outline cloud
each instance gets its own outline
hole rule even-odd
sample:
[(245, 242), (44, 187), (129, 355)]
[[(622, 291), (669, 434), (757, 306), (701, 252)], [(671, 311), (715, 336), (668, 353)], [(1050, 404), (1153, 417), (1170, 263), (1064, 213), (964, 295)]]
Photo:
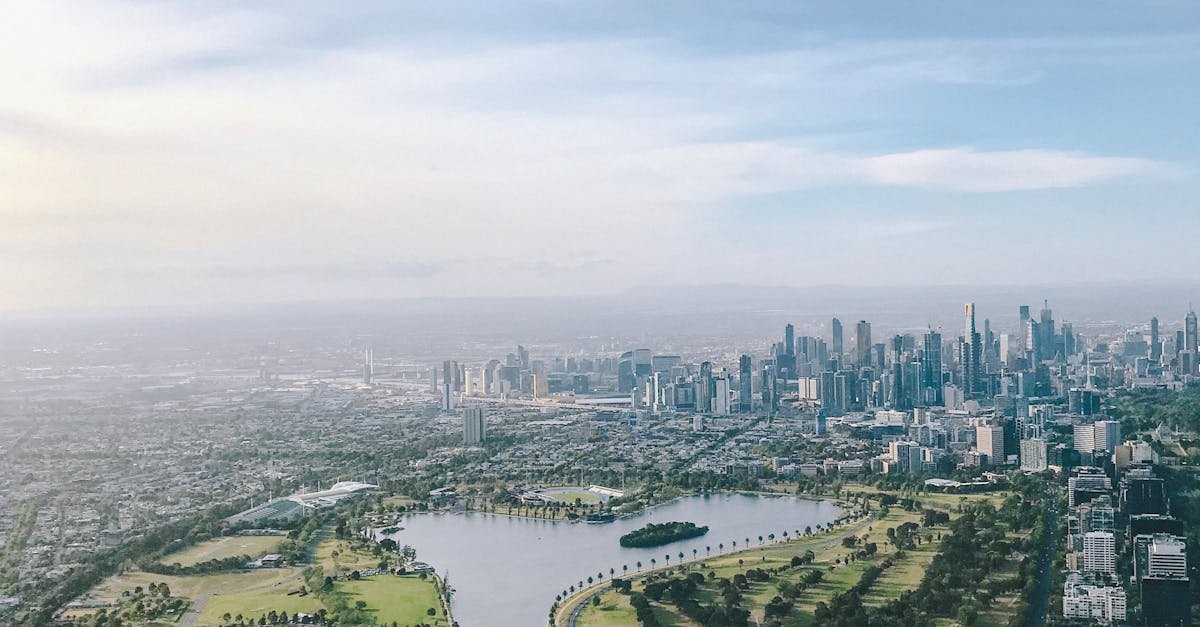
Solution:
[[(1027, 150), (993, 150), (986, 138), (946, 136), (934, 114), (902, 113), (905, 98), (928, 89), (1014, 89), (1043, 80), (1047, 72), (1076, 62), (1157, 55), (1151, 38), (994, 38), (828, 36), (810, 26), (718, 43), (700, 35), (722, 28), (721, 20), (694, 15), (651, 29), (635, 12), (595, 21), (568, 14), (512, 16), (501, 8), (382, 6), (382, 17), (310, 7), (273, 11), (205, 3), (17, 2), (0, 28), (0, 224), (1, 251), (41, 251), (39, 259), (61, 258), (55, 272), (86, 277), (100, 267), (114, 270), (69, 297), (100, 303), (124, 280), (123, 298), (257, 299), (255, 290), (223, 290), (220, 281), (248, 284), (259, 278), (262, 290), (302, 290), (306, 276), (333, 282), (396, 277), (428, 291), (576, 290), (581, 276), (601, 288), (690, 271), (707, 250), (753, 260), (753, 245), (730, 246), (727, 224), (703, 224), (703, 209), (765, 194), (824, 189), (911, 188), (955, 195), (1085, 187), (1120, 181), (1159, 181), (1172, 167), (1159, 161), (1088, 152), (1036, 135), (1020, 141)], [(940, 220), (911, 205), (886, 208), (913, 215), (879, 225), (886, 233), (915, 234)], [(910, 135), (897, 141), (886, 132), (811, 135), (774, 128), (782, 120), (820, 128), (901, 128)], [(18, 304), (36, 299), (16, 270), (0, 269), (0, 287)], [(1195, 55), (1195, 39), (1180, 36), (1165, 49), (1182, 59)], [(741, 274), (729, 264), (713, 262), (713, 273)]]
[(1147, 159), (1096, 156), (1078, 153), (1044, 150), (979, 151), (967, 148), (929, 149), (864, 158), (858, 161), (867, 181), (878, 184), (911, 187), (923, 187), (972, 192), (997, 192), (1077, 187), (1124, 179), (1159, 178), (1172, 170), (1166, 165)]

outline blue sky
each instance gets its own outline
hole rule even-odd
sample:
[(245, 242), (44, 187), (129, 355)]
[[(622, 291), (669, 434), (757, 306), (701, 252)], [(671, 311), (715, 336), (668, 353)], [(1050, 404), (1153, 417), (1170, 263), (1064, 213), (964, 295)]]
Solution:
[(13, 2), (0, 26), (0, 221), (0, 309), (452, 295), (599, 293), (634, 285), (741, 282), (792, 285), (1016, 284), (1191, 279), (1200, 260), (1197, 169), (1200, 140), (1200, 6), (1193, 2), (521, 2), (341, 3), (141, 2)]

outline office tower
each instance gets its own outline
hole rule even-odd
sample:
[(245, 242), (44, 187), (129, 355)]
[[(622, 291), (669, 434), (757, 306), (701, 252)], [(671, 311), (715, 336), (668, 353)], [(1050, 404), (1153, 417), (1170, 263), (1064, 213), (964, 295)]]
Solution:
[(832, 335), (832, 350), (833, 356), (841, 362), (844, 350), (843, 337), (843, 328), (842, 324), (838, 318), (833, 318), (831, 323)]
[(926, 404), (939, 405), (943, 404), (943, 387), (941, 347), (941, 334), (931, 329), (923, 337), (923, 355), (922, 362), (924, 366), (924, 380), (923, 385)]
[(1121, 494), (1124, 512), (1131, 516), (1145, 514), (1169, 514), (1169, 505), (1165, 490), (1164, 479), (1154, 477), (1132, 477), (1123, 481), (1121, 488)]
[(1159, 322), (1157, 317), (1152, 317), (1150, 321), (1150, 359), (1154, 362), (1161, 362), (1162, 353), (1162, 349), (1159, 328)]
[(530, 359), (528, 350), (519, 344), (517, 347), (518, 365), (524, 370), (528, 370), (530, 366)]
[(865, 321), (859, 321), (856, 326), (856, 362), (859, 366), (864, 367), (869, 366), (871, 362), (871, 324)]
[(752, 369), (752, 361), (750, 355), (741, 355), (739, 359), (739, 410), (744, 413), (748, 413), (752, 411), (753, 407)]
[(1096, 421), (1093, 426), (1094, 431), (1093, 434), (1094, 444), (1096, 452), (1103, 452), (1109, 454), (1113, 453), (1116, 447), (1121, 441), (1121, 430), (1119, 422), (1111, 420)]
[(763, 410), (772, 414), (778, 405), (778, 398), (775, 366), (769, 363), (764, 363), (761, 375), (761, 386), (762, 406)]
[(429, 368), (430, 393), (436, 395), (438, 394), (438, 372), (436, 368)]
[(1163, 534), (1154, 535), (1148, 549), (1148, 575), (1152, 577), (1187, 577), (1186, 543), (1180, 538)]
[(1094, 424), (1075, 424), (1073, 432), (1073, 446), (1075, 450), (1081, 453), (1094, 453), (1096, 449), (1095, 429)]
[(1143, 618), (1143, 624), (1147, 627), (1189, 627), (1193, 624), (1191, 616), (1190, 580), (1186, 577), (1173, 577), (1169, 578), (1155, 577), (1145, 577), (1140, 581)]
[(982, 454), (987, 455), (988, 461), (993, 466), (1003, 465), (1006, 461), (1004, 450), (1004, 429), (1000, 426), (985, 426), (981, 425), (976, 427), (976, 448)]
[(486, 440), (486, 411), (483, 405), (466, 407), (463, 411), (464, 420), (463, 425), (463, 432), (464, 444), (468, 446), (478, 444)]
[(1190, 311), (1185, 318), (1184, 335), (1184, 349), (1189, 350), (1195, 353), (1200, 349), (1198, 345), (1197, 326), (1197, 316), (1194, 311)]
[(1019, 343), (1022, 351), (1027, 350), (1030, 342), (1029, 331), (1031, 322), (1030, 309), (1028, 305), (1021, 305), (1019, 308), (1019, 320), (1018, 333), (1020, 342)]
[(1021, 439), (1020, 444), (1020, 466), (1022, 471), (1029, 472), (1041, 472), (1046, 470), (1048, 466), (1048, 448), (1046, 440), (1040, 437)]
[(457, 363), (452, 361), (444, 361), (443, 366), (443, 381), (442, 410), (448, 412), (454, 410), (454, 386), (457, 375)]
[(364, 357), (362, 377), (363, 383), (367, 385), (371, 385), (373, 380), (373, 350), (370, 348), (366, 348), (364, 352)]
[(1083, 558), (1082, 570), (1087, 571), (1115, 574), (1115, 540), (1113, 532), (1101, 531), (1092, 531), (1084, 534), (1083, 545)]
[(700, 374), (697, 386), (696, 402), (697, 406), (697, 411), (703, 412), (707, 412), (711, 411), (714, 392), (714, 388), (712, 366), (711, 362), (706, 361), (701, 363), (700, 368)]
[(542, 374), (532, 375), (532, 389), (533, 397), (535, 400), (546, 399), (549, 395), (549, 388), (547, 375)]
[(711, 411), (714, 416), (727, 416), (730, 412), (730, 401), (731, 391), (728, 376), (723, 373), (713, 379), (713, 397), (711, 403)]
[(817, 413), (815, 420), (814, 431), (814, 435), (818, 437), (826, 435), (827, 429), (827, 419), (823, 411)]
[(633, 351), (626, 351), (619, 357), (617, 370), (618, 392), (623, 393), (628, 393), (632, 391), (635, 383), (635, 379), (633, 361)]
[(1055, 346), (1055, 328), (1051, 310), (1048, 305), (1048, 301), (1044, 301), (1044, 306), (1040, 313), (1040, 320), (1038, 324), (1038, 332), (1041, 336), (1040, 341), (1042, 354), (1041, 359), (1053, 359), (1056, 353)]
[(791, 356), (796, 355), (794, 333), (794, 326), (790, 323), (785, 326), (784, 340), (785, 354)]

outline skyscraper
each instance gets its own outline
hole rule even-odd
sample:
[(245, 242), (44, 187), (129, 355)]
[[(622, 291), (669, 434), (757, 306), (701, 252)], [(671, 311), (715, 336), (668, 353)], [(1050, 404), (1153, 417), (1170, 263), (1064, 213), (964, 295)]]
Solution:
[(871, 325), (864, 320), (857, 322), (856, 329), (856, 358), (858, 365), (865, 367), (871, 365), (871, 350), (872, 346), (871, 339)]
[(739, 359), (739, 410), (744, 413), (748, 413), (752, 411), (753, 407), (752, 374), (752, 361), (750, 355), (741, 355)]
[(1184, 339), (1184, 349), (1193, 351), (1194, 354), (1198, 349), (1197, 322), (1197, 316), (1194, 311), (1190, 311), (1185, 318)]
[(924, 375), (922, 385), (923, 390), (922, 395), (925, 404), (934, 405), (943, 405), (943, 387), (941, 345), (942, 341), (940, 333), (931, 329), (923, 337), (923, 357)]
[(484, 406), (473, 406), (464, 408), (464, 419), (463, 436), (465, 445), (474, 445), (486, 440), (486, 412)]
[(837, 317), (832, 319), (831, 327), (832, 331), (832, 351), (834, 356), (841, 362), (844, 350), (843, 333), (843, 325)]
[(457, 363), (452, 361), (444, 361), (443, 365), (442, 410), (448, 412), (454, 410), (454, 387), (457, 376)]
[(371, 385), (373, 380), (373, 350), (370, 348), (366, 348), (364, 352), (363, 374), (362, 378), (364, 384)]
[(965, 328), (964, 339), (965, 345), (962, 357), (963, 361), (963, 382), (966, 394), (970, 398), (981, 396), (983, 392), (982, 351), (982, 339), (976, 329), (974, 302), (967, 302), (964, 307), (965, 315)]
[(1162, 348), (1159, 333), (1159, 322), (1157, 317), (1152, 317), (1150, 321), (1150, 359), (1154, 362), (1160, 362), (1162, 355)]

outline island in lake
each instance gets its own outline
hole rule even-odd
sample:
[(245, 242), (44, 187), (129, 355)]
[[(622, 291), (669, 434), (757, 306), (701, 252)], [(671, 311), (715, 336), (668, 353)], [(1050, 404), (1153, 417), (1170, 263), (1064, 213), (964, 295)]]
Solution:
[(628, 548), (642, 548), (653, 547), (705, 535), (710, 529), (706, 526), (697, 526), (691, 522), (669, 522), (659, 524), (651, 523), (641, 528), (621, 536), (619, 540), (621, 546)]

